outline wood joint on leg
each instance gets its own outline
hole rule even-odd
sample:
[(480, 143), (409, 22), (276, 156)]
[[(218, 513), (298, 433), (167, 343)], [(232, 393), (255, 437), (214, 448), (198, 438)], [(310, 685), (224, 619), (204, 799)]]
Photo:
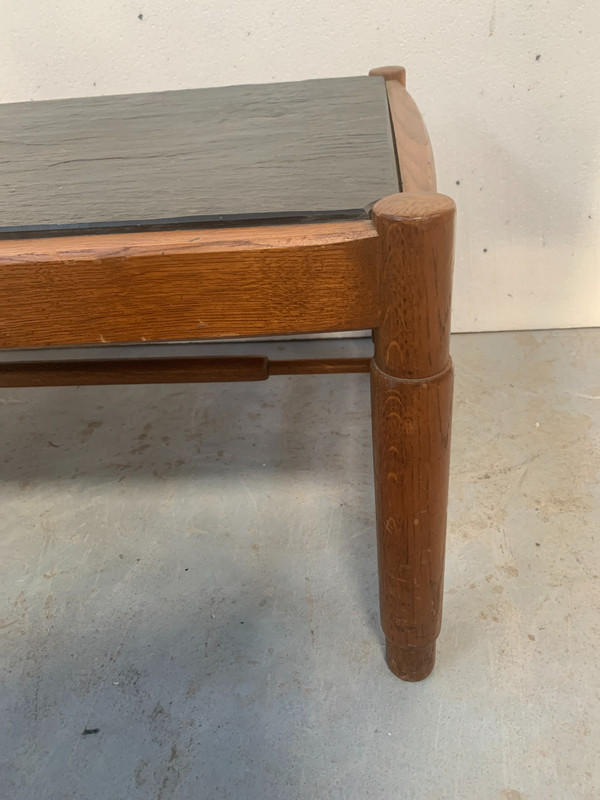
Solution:
[(442, 194), (406, 194), (388, 197), (376, 204), (372, 215), (379, 235), (380, 301), (380, 324), (375, 333), (375, 353), (371, 368), (373, 442), (377, 516), (381, 619), (386, 639), (386, 660), (393, 673), (404, 680), (419, 681), (431, 673), (435, 658), (435, 643), (441, 624), (452, 401), (453, 369), (449, 356), (450, 304), (453, 253), (454, 203)]

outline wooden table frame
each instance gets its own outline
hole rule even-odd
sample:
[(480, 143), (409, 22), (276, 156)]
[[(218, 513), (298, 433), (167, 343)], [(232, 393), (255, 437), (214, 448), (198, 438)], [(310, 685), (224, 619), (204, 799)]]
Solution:
[(453, 376), (449, 350), (450, 314), (455, 206), (451, 199), (437, 193), (432, 151), (422, 117), (405, 87), (405, 73), (401, 67), (382, 67), (370, 72), (385, 79), (402, 190), (375, 203), (371, 220), (9, 240), (0, 242), (0, 348), (19, 348), (198, 340), (373, 329), (375, 346), (374, 359), (270, 360), (257, 356), (0, 363), (0, 387), (24, 386), (261, 380), (276, 374), (370, 372), (381, 610), (388, 666), (400, 679), (418, 681), (432, 672), (441, 619)]

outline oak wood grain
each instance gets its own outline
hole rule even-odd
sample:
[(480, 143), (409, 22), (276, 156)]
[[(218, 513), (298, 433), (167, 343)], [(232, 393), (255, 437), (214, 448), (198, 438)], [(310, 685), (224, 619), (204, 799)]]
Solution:
[(373, 219), (379, 235), (380, 322), (374, 336), (375, 350), (371, 373), (374, 465), (375, 475), (382, 626), (386, 636), (386, 659), (391, 670), (404, 680), (422, 680), (434, 666), (435, 646), (441, 618), (452, 395), (452, 366), (449, 359), (450, 305), (453, 258), (454, 202), (441, 194), (400, 194), (382, 199), (373, 209)]
[(175, 357), (145, 358), (33, 361), (0, 363), (0, 387), (22, 387), (184, 383), (247, 381), (261, 381), (276, 375), (363, 373), (369, 372), (370, 358), (269, 359), (265, 356), (241, 356)]
[(234, 229), (74, 237), (2, 242), (0, 248), (0, 347), (41, 347), (83, 344), (176, 341), (372, 328), (378, 321), (377, 277), (374, 268), (377, 257), (377, 233), (369, 221)]
[(291, 359), (287, 360), (279, 359), (270, 360), (268, 365), (269, 375), (316, 374), (332, 374), (365, 373), (370, 371), (371, 358), (322, 358), (320, 359)]
[(394, 133), (396, 154), (401, 181), (401, 187), (403, 192), (436, 192), (437, 185), (433, 151), (424, 121), (417, 105), (405, 88), (406, 80), (404, 67), (389, 66), (372, 69), (369, 74), (385, 78), (390, 114)]
[(195, 357), (144, 359), (53, 361), (9, 363), (0, 364), (0, 387), (25, 387), (98, 385), (187, 383), (242, 381), (259, 381), (268, 379), (268, 358), (259, 356), (224, 357)]
[(447, 366), (449, 355), (450, 312), (454, 249), (455, 204), (448, 196), (437, 194), (400, 193), (380, 200), (373, 208), (373, 220), (379, 234), (379, 255), (381, 290), (380, 309), (380, 323), (375, 334), (375, 356), (380, 369), (390, 374), (406, 378), (428, 377), (441, 371)]
[(402, 187), (403, 192), (435, 192), (437, 187), (435, 167), (433, 152), (426, 127), (421, 114), (414, 100), (398, 81), (386, 81), (391, 118), (393, 126)]
[(446, 518), (448, 491), (452, 397), (452, 368), (449, 364), (444, 371), (431, 378), (418, 381), (407, 381), (382, 373), (375, 365), (371, 371), (373, 432), (381, 617), (382, 626), (386, 636), (388, 664), (394, 673), (406, 680), (421, 680), (432, 670), (435, 654), (435, 643), (441, 624)]

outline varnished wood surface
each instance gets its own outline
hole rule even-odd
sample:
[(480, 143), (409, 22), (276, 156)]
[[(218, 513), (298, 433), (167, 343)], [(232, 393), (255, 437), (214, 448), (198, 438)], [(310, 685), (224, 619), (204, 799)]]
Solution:
[(332, 374), (365, 373), (369, 372), (371, 360), (370, 358), (328, 358), (326, 359), (305, 359), (300, 361), (295, 359), (286, 360), (280, 359), (269, 360), (269, 375), (316, 374)]
[(0, 363), (0, 387), (22, 387), (188, 383), (246, 381), (262, 381), (277, 375), (364, 373), (369, 371), (371, 358), (274, 359), (270, 360), (264, 356), (247, 355), (220, 357), (214, 356), (200, 357), (124, 359), (99, 359), (63, 361), (33, 361)]
[(230, 253), (234, 258), (237, 253), (279, 249), (293, 249), (309, 246), (325, 247), (342, 242), (357, 241), (376, 237), (377, 233), (370, 221), (357, 221), (320, 223), (300, 225), (279, 225), (244, 228), (205, 229), (178, 231), (173, 230), (138, 233), (119, 233), (62, 237), (0, 240), (0, 268), (23, 264), (67, 264), (84, 261), (98, 262), (113, 258), (140, 258), (151, 260), (161, 256), (171, 257), (175, 263), (178, 256), (205, 253)]
[(366, 329), (378, 325), (377, 233), (369, 221), (345, 222), (240, 229), (54, 238), (5, 242), (0, 249), (0, 347), (46, 347), (83, 344), (174, 341)]
[(404, 67), (400, 66), (384, 66), (382, 67), (374, 68), (369, 71), (369, 75), (372, 76), (382, 77), (387, 81), (394, 80), (392, 81), (397, 81), (406, 87), (406, 71)]
[(378, 525), (378, 554), (382, 627), (386, 635), (388, 664), (397, 675), (405, 680), (420, 680), (432, 671), (435, 652), (434, 645), (440, 629), (442, 607), (446, 520), (448, 492), (452, 398), (452, 369), (450, 364), (444, 372), (428, 380), (412, 382), (386, 375), (375, 367), (371, 370), (376, 510)]
[(446, 368), (449, 357), (450, 316), (454, 245), (455, 203), (446, 195), (400, 193), (382, 200), (374, 206), (373, 220), (379, 234), (381, 294), (380, 324), (375, 335), (376, 359), (380, 369), (390, 374), (413, 379), (432, 376)]
[(394, 131), (395, 145), (402, 191), (407, 192), (436, 192), (436, 177), (433, 151), (423, 118), (414, 100), (405, 88), (406, 80), (404, 67), (389, 66), (370, 70), (370, 76), (384, 77), (386, 84), (390, 114)]
[(386, 659), (391, 670), (404, 680), (422, 680), (434, 667), (436, 639), (441, 621), (446, 515), (448, 490), (452, 393), (452, 366), (449, 359), (450, 303), (453, 260), (454, 202), (443, 195), (402, 193), (384, 199), (374, 206), (373, 220), (379, 234), (380, 322), (374, 336), (375, 350), (371, 371), (373, 436), (382, 626), (386, 636)]
[(8, 363), (0, 364), (0, 387), (22, 387), (100, 385), (178, 383), (188, 383), (267, 380), (268, 376), (268, 358), (259, 356), (244, 356), (240, 357), (227, 357), (142, 359), (35, 362)]
[(52, 229), (63, 234), (81, 229), (99, 231), (264, 222), (319, 219), (367, 218), (366, 209), (379, 198), (399, 190), (384, 80), (355, 77), (273, 84), (211, 88), (106, 97), (83, 98), (0, 105), (0, 235), (30, 235)]

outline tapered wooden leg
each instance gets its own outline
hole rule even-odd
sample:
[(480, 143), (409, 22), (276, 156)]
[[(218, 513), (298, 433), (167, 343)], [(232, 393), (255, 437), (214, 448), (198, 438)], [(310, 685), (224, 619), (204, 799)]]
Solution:
[(419, 680), (427, 676), (433, 667), (435, 652), (435, 641), (439, 633), (441, 618), (452, 393), (452, 367), (428, 380), (403, 380), (380, 372), (375, 363), (371, 370), (374, 461), (377, 504), (378, 552), (382, 626), (387, 640), (387, 662), (394, 673), (405, 680)]
[(449, 320), (453, 251), (454, 203), (447, 197), (435, 194), (398, 194), (376, 203), (373, 216), (380, 238), (381, 322), (375, 334), (375, 353), (371, 369), (373, 440), (377, 515), (381, 618), (386, 640), (386, 657), (389, 668), (401, 679), (415, 681), (425, 678), (435, 666), (435, 644), (441, 621), (452, 398), (452, 366), (449, 356)]

